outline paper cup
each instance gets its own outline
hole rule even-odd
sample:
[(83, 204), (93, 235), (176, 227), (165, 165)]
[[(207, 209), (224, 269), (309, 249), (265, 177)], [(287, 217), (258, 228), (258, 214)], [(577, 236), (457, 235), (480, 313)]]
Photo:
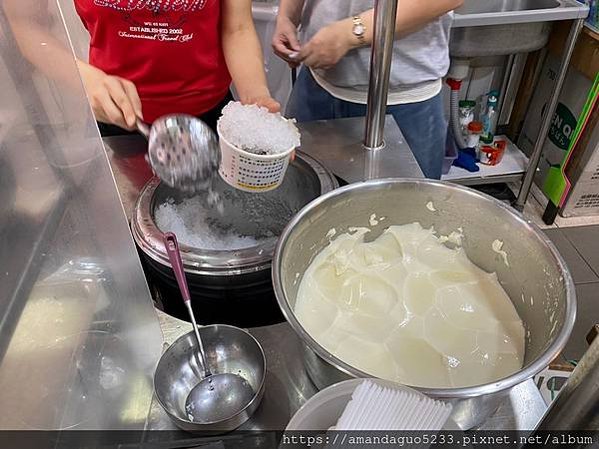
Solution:
[(224, 181), (237, 189), (249, 192), (264, 192), (273, 190), (280, 186), (283, 181), (295, 146), (284, 152), (273, 155), (257, 155), (240, 149), (226, 140), (222, 135), (219, 126), (217, 127), (221, 152), (221, 161), (219, 169), (219, 174)]

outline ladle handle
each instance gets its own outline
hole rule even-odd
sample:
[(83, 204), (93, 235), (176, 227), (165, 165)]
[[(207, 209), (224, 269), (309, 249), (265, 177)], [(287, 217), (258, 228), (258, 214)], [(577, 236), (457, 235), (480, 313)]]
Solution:
[(188, 285), (186, 280), (178, 243), (174, 233), (169, 232), (164, 234), (164, 242), (167, 254), (171, 263), (172, 267), (184, 301), (187, 303), (191, 301)]
[(150, 127), (140, 119), (138, 117), (136, 120), (136, 127), (139, 132), (147, 139), (149, 140), (150, 134)]
[(176, 278), (180, 290), (191, 320), (199, 349), (199, 354), (201, 363), (204, 370), (204, 377), (208, 377), (211, 376), (211, 372), (206, 361), (204, 349), (203, 345), (193, 311), (191, 303), (191, 299), (188, 286), (185, 275), (178, 243), (175, 234), (171, 232), (164, 233), (164, 240), (165, 248)]

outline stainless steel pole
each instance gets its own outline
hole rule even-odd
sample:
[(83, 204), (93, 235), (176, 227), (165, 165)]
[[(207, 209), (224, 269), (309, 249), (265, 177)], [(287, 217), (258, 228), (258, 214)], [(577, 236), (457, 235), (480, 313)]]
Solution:
[(517, 199), (513, 206), (522, 212), (528, 199), (535, 176), (538, 170), (538, 166), (542, 155), (545, 142), (548, 136), (551, 125), (557, 106), (560, 94), (563, 86), (578, 37), (584, 24), (584, 19), (578, 19), (572, 24), (568, 40), (565, 47), (560, 67), (554, 88), (534, 147), (530, 158), (528, 167), (522, 182), (522, 185)]
[(364, 147), (370, 150), (379, 149), (384, 146), (384, 129), (393, 47), (395, 39), (395, 28), (398, 0), (375, 0), (374, 24), (370, 72), (370, 78)]
[(497, 109), (497, 126), (502, 125), (501, 118), (503, 114), (503, 110), (505, 102), (508, 92), (507, 92), (514, 69), (515, 59), (516, 55), (511, 53), (508, 58), (505, 68), (505, 72), (501, 87), (499, 94)]
[(599, 427), (599, 338), (598, 337), (587, 351), (549, 409), (546, 413), (537, 427), (536, 432), (553, 431), (597, 431)]

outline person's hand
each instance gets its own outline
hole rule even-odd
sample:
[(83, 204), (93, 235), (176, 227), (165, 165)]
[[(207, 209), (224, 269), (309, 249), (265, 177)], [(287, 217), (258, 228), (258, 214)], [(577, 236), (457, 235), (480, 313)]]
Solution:
[(267, 93), (265, 94), (259, 94), (246, 96), (241, 98), (241, 103), (247, 105), (251, 104), (255, 104), (261, 107), (264, 107), (273, 113), (280, 112), (281, 108), (280, 104)]
[(272, 41), (272, 46), (274, 53), (284, 60), (293, 68), (297, 67), (299, 64), (293, 55), (296, 55), (300, 52), (301, 48), (298, 38), (297, 26), (287, 17), (279, 17), (276, 22), (276, 26)]
[[(265, 94), (257, 94), (254, 96), (249, 96), (241, 99), (241, 104), (255, 104), (261, 107), (265, 107), (272, 113), (281, 112), (281, 105), (268, 94)], [(291, 156), (291, 161), (295, 160), (296, 152), (294, 151)]]
[(266, 96), (260, 97), (254, 100), (254, 103), (258, 105), (259, 106), (267, 108), (270, 112), (274, 113), (282, 111), (281, 110), (281, 105), (274, 99), (269, 95), (269, 96)]
[(309, 42), (302, 47), (299, 56), (299, 60), (309, 67), (314, 68), (328, 69), (336, 65), (347, 53), (353, 47), (351, 39), (352, 35), (351, 30), (351, 26), (344, 21), (340, 21), (331, 24), (323, 28), (317, 33), (312, 38)]
[(83, 82), (95, 116), (98, 121), (116, 125), (124, 129), (131, 130), (135, 129), (137, 118), (142, 118), (142, 111), (141, 102), (135, 85), (131, 82), (122, 78), (108, 75), (102, 71), (88, 64), (83, 63), (79, 63), (79, 67)]

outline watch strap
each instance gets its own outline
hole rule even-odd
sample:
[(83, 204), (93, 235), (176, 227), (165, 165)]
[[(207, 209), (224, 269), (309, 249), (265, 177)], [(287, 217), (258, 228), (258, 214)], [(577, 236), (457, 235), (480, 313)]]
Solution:
[(365, 36), (366, 28), (362, 19), (360, 16), (355, 16), (352, 18), (353, 24), (353, 34), (357, 37), (361, 44), (365, 44)]

